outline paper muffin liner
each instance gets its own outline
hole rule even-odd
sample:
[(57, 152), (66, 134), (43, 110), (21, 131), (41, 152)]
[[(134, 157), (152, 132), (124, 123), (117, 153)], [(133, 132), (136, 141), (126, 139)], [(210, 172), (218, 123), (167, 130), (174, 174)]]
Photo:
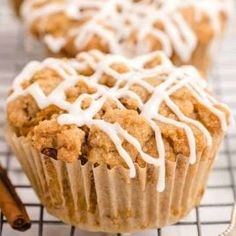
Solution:
[(158, 168), (151, 165), (143, 168), (136, 165), (137, 176), (132, 179), (129, 176), (129, 170), (120, 166), (111, 169), (104, 165), (94, 166), (91, 162), (83, 163), (79, 160), (73, 163), (67, 163), (46, 157), (34, 149), (29, 141), (24, 137), (17, 137), (10, 129), (6, 133), (6, 137), (11, 147), (15, 153), (38, 196), (49, 213), (57, 217), (67, 223), (88, 231), (100, 231), (113, 233), (117, 233), (141, 231), (146, 229), (157, 228), (172, 224), (180, 220), (183, 216), (187, 215), (192, 208), (198, 205), (205, 190), (207, 178), (222, 137), (214, 138), (214, 143), (211, 149), (205, 150), (194, 165), (190, 165), (188, 158), (180, 155), (176, 157), (176, 161), (166, 161), (166, 175), (165, 180), (166, 186), (164, 192), (157, 192)]

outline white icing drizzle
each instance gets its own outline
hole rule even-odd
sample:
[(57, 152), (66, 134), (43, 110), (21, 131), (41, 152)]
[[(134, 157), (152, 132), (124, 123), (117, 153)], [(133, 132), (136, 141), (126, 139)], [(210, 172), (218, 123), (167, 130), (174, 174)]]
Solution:
[[(108, 135), (116, 147), (119, 154), (123, 158), (129, 169), (131, 178), (135, 177), (136, 173), (135, 165), (131, 157), (122, 145), (122, 140), (125, 140), (134, 146), (139, 153), (142, 159), (147, 163), (159, 167), (160, 171), (157, 189), (159, 191), (164, 191), (165, 187), (165, 159), (166, 153), (163, 139), (158, 123), (164, 123), (184, 130), (189, 146), (189, 159), (191, 164), (196, 163), (197, 150), (195, 137), (192, 128), (193, 126), (200, 130), (205, 138), (208, 145), (212, 146), (212, 138), (209, 132), (203, 124), (183, 114), (178, 105), (172, 100), (171, 96), (181, 88), (185, 88), (189, 90), (194, 97), (217, 117), (221, 123), (222, 129), (227, 128), (227, 122), (225, 113), (216, 108), (216, 100), (209, 94), (205, 91), (206, 87), (206, 83), (201, 79), (197, 71), (189, 66), (179, 68), (175, 68), (162, 52), (157, 52), (135, 58), (131, 60), (115, 55), (104, 55), (96, 50), (89, 53), (82, 53), (75, 59), (65, 61), (57, 59), (47, 59), (41, 63), (39, 62), (33, 62), (29, 63), (13, 83), (13, 92), (8, 98), (8, 103), (20, 96), (24, 96), (29, 94), (34, 98), (40, 109), (43, 109), (53, 104), (66, 111), (64, 114), (59, 115), (58, 122), (62, 125), (75, 124), (79, 127), (85, 125), (89, 127), (95, 126)], [(136, 100), (140, 111), (140, 115), (150, 126), (154, 132), (158, 157), (154, 157), (144, 152), (141, 145), (137, 139), (129, 133), (117, 123), (110, 123), (99, 119), (93, 118), (102, 108), (107, 99), (112, 99), (120, 110), (126, 109), (119, 99), (124, 97), (130, 97)], [(58, 73), (63, 80), (47, 97), (36, 81), (24, 90), (21, 86), (22, 82), (26, 81), (31, 79), (35, 73), (48, 67)], [(93, 94), (82, 93), (72, 104), (66, 100), (65, 91), (80, 81), (95, 89)], [(151, 94), (149, 99), (145, 102), (135, 92), (131, 90), (132, 85), (139, 85), (146, 88)], [(103, 74), (111, 75), (115, 80), (114, 86), (110, 88), (100, 83), (99, 80)], [(163, 101), (178, 119), (168, 118), (160, 114), (159, 110)], [(125, 73), (119, 73), (110, 67), (115, 64), (124, 64), (129, 70)], [(77, 71), (90, 66), (94, 72), (91, 76), (83, 76)], [(153, 68), (145, 68), (146, 63), (150, 62), (155, 59), (159, 59), (161, 63)], [(159, 78), (161, 83), (157, 86), (152, 85), (145, 80), (151, 78)], [(91, 98), (91, 105), (86, 109), (82, 109), (82, 103), (87, 98)]]
[(44, 38), (45, 43), (48, 45), (50, 45), (50, 48), (53, 53), (59, 53), (60, 51), (66, 43), (66, 41), (64, 37), (56, 37), (58, 38), (53, 37), (50, 35), (46, 35)]
[[(229, 9), (228, 4), (229, 0), (167, 0), (163, 1), (157, 0), (145, 0), (135, 3), (131, 0), (91, 0), (87, 1), (81, 0), (66, 0), (59, 2), (53, 2), (45, 3), (40, 7), (33, 7), (44, 0), (26, 0), (23, 5), (22, 14), (29, 28), (34, 21), (40, 18), (57, 13), (62, 12), (70, 19), (81, 21), (87, 19), (82, 25), (68, 30), (67, 34), (61, 36), (45, 35), (42, 25), (42, 36), (47, 46), (55, 53), (59, 52), (68, 43), (68, 37), (74, 37), (74, 44), (78, 51), (83, 50), (92, 37), (97, 36), (108, 46), (110, 53), (115, 53), (131, 57), (141, 54), (147, 53), (153, 50), (149, 42), (150, 35), (159, 41), (165, 54), (169, 57), (175, 52), (183, 62), (188, 62), (196, 48), (198, 42), (197, 37), (192, 28), (184, 18), (179, 11), (182, 7), (193, 6), (196, 10), (196, 20), (201, 19), (202, 14), (206, 14), (209, 18), (216, 35), (221, 32), (221, 24), (219, 14), (221, 12), (228, 14)], [(129, 42), (135, 31), (137, 34), (137, 43)], [(154, 25), (157, 21), (162, 23), (164, 30), (159, 29)]]

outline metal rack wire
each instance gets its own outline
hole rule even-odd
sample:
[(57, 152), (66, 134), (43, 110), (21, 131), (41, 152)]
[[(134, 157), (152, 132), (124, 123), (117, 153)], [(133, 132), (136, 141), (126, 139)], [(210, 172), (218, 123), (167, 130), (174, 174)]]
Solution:
[[(29, 49), (24, 44), (24, 33), (22, 29), (7, 5), (7, 0), (0, 0), (0, 161), (6, 168), (14, 184), (17, 191), (23, 200), (31, 217), (33, 225), (31, 230), (23, 235), (36, 235), (40, 236), (57, 234), (58, 236), (63, 235), (78, 235), (83, 236), (87, 235), (96, 236), (101, 234), (81, 232), (73, 227), (65, 225), (61, 222), (48, 214), (35, 195), (28, 181), (24, 175), (17, 161), (9, 149), (4, 140), (4, 99), (7, 93), (7, 89), (13, 78), (29, 60), (42, 58), (38, 52), (43, 50), (37, 50), (38, 44)], [(233, 158), (236, 154), (236, 130), (231, 128), (228, 135), (225, 140), (223, 148), (220, 153), (219, 157), (209, 182), (205, 196), (200, 206), (194, 209), (189, 216), (175, 225), (161, 229), (154, 230), (142, 233), (134, 234), (136, 236), (146, 235), (171, 236), (184, 236), (188, 235), (195, 236), (215, 236), (222, 232), (230, 222), (230, 215), (231, 209), (236, 198), (236, 159)], [(218, 61), (218, 63), (212, 74), (214, 80), (212, 84), (216, 93), (221, 99), (226, 101), (234, 110), (234, 115), (236, 115), (236, 83), (235, 79), (236, 75), (236, 40), (232, 40), (236, 37), (236, 32), (232, 32), (224, 46), (222, 54)], [(10, 229), (1, 212), (0, 214), (0, 236), (16, 236), (21, 234)]]

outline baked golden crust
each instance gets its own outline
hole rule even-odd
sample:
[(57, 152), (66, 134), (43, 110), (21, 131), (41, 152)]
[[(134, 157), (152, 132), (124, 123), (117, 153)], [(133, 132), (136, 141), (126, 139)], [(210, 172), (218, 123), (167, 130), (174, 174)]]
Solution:
[[(58, 118), (61, 114), (68, 113), (55, 105), (50, 105), (42, 109), (31, 95), (22, 94), (8, 102), (7, 111), (8, 123), (14, 130), (18, 136), (24, 136), (30, 139), (37, 150), (50, 157), (68, 162), (72, 162), (78, 159), (88, 160), (94, 163), (101, 164), (106, 164), (112, 167), (119, 165), (126, 166), (126, 164), (120, 155), (110, 137), (95, 125), (88, 127), (87, 125), (79, 126), (74, 124), (62, 125), (58, 123)], [(152, 156), (157, 157), (159, 153), (154, 143), (156, 142), (154, 132), (149, 123), (140, 113), (138, 105), (137, 99), (133, 97), (122, 96), (119, 100), (126, 109), (122, 109), (118, 107), (114, 97), (109, 97), (98, 112), (95, 114), (94, 119), (99, 120), (103, 120), (111, 124), (118, 124), (130, 134), (138, 140), (144, 152)], [(184, 115), (202, 124), (213, 137), (223, 132), (221, 122), (217, 116), (203, 103), (198, 101), (189, 88), (183, 87), (174, 92), (170, 97)], [(189, 156), (190, 152), (187, 135), (184, 129), (171, 124), (167, 124), (157, 120), (156, 123), (160, 129), (166, 152), (166, 159), (174, 161), (178, 155)], [(76, 60), (55, 60), (57, 63), (62, 62), (74, 64), (76, 62), (84, 67), (76, 67), (76, 73), (84, 78), (88, 81), (95, 77), (101, 84), (110, 89), (114, 86), (115, 80), (113, 76), (104, 73), (97, 75), (95, 70), (89, 64), (87, 59), (90, 55), (94, 60), (98, 64), (108, 57), (103, 55), (100, 59), (96, 58), (95, 53), (78, 55)], [(65, 80), (57, 72), (51, 68), (46, 67), (37, 71), (27, 80), (21, 81), (21, 86), (24, 90), (37, 83), (47, 97)], [(71, 103), (74, 103), (82, 95), (86, 94), (93, 95), (98, 89), (82, 81), (77, 82), (65, 90), (65, 99)], [(207, 142), (205, 136), (195, 125), (184, 122), (190, 127), (195, 137), (197, 153), (202, 153), (207, 146)], [(141, 158), (140, 154), (134, 146), (125, 139), (122, 139), (122, 145), (130, 155), (133, 161), (141, 166), (145, 166), (145, 161)], [(152, 94), (139, 84), (133, 84), (129, 89), (140, 97), (145, 104), (150, 98)], [(151, 77), (145, 77), (144, 81), (157, 88), (170, 75), (166, 72), (157, 74)], [(163, 100), (159, 110), (159, 114), (175, 121), (180, 121), (177, 116)], [(120, 75), (124, 73), (132, 70), (126, 62), (118, 60), (109, 66)], [(144, 63), (145, 70), (152, 69), (156, 69), (162, 65), (159, 54), (153, 56)], [(220, 103), (216, 103), (212, 106), (222, 113), (229, 118), (229, 112)], [(91, 98), (85, 98), (81, 105), (81, 109), (88, 109), (91, 105)], [(206, 89), (205, 96), (209, 93)]]
[[(107, 34), (106, 39), (111, 34), (114, 42), (119, 41), (123, 41), (118, 43), (124, 45), (122, 54), (126, 54), (131, 57), (140, 54), (140, 48), (144, 48), (148, 46), (148, 51), (166, 50), (161, 34), (163, 33), (168, 35), (166, 41), (171, 39), (167, 32), (166, 27), (162, 24), (166, 24), (166, 20), (160, 19), (153, 23), (154, 27), (151, 32), (146, 34), (145, 38), (141, 46), (137, 45), (142, 27), (133, 27), (129, 20), (123, 26), (121, 31), (130, 32), (121, 39), (117, 40), (117, 35), (122, 34), (112, 20), (110, 21), (105, 18), (100, 20), (94, 28), (101, 27), (106, 30), (102, 33), (93, 33), (92, 36), (84, 36), (83, 45), (76, 41), (81, 32), (90, 23), (94, 16), (100, 14), (98, 9), (94, 8), (81, 8), (83, 12), (89, 11), (87, 15), (78, 18), (70, 17), (66, 11), (57, 11), (50, 14), (42, 14), (42, 16), (34, 18), (34, 10), (37, 13), (40, 9), (48, 5), (58, 3), (64, 4), (62, 0), (53, 0), (45, 2), (41, 0), (38, 4), (32, 4), (32, 17), (28, 17), (26, 12), (24, 17), (31, 33), (37, 38), (42, 39), (45, 43), (52, 55), (66, 56), (73, 57), (79, 52), (97, 49), (105, 53), (117, 53), (105, 39), (104, 34)], [(171, 59), (176, 65), (190, 64), (195, 66), (201, 71), (203, 75), (206, 75), (212, 60), (212, 53), (211, 51), (212, 43), (222, 35), (228, 18), (227, 12), (223, 9), (217, 9), (214, 13), (214, 21), (207, 9), (202, 9), (193, 4), (180, 7), (170, 14), (166, 13), (164, 17), (170, 18), (175, 23), (175, 19), (172, 19), (171, 15), (180, 14), (189, 29), (196, 39), (194, 50), (188, 58), (184, 58), (178, 53), (172, 41), (170, 48), (173, 52), (169, 55)], [(117, 5), (116, 22), (120, 22), (123, 16)], [(143, 5), (148, 5), (147, 11), (155, 7), (148, 1), (144, 1)], [(148, 20), (146, 15), (141, 21), (145, 28)], [(158, 38), (156, 33), (153, 33), (154, 30), (158, 30)], [(184, 37), (182, 32), (180, 32), (180, 37)], [(216, 29), (215, 21), (219, 24)], [(25, 8), (29, 7), (26, 2)], [(48, 37), (52, 37), (49, 42)], [(57, 43), (59, 46), (54, 48)], [(145, 49), (142, 53), (146, 53)], [(141, 4), (139, 2), (134, 4)], [(91, 10), (92, 14), (89, 14)], [(188, 50), (186, 46), (186, 51)]]

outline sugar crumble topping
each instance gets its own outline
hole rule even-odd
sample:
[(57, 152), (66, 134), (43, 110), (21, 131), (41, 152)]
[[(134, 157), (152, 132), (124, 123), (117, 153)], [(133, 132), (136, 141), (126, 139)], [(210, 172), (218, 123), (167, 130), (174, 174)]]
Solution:
[(80, 0), (64, 0), (60, 1), (54, 0), (47, 2), (40, 0), (26, 0), (22, 9), (22, 14), (27, 26), (30, 28), (37, 21), (46, 17), (54, 16), (62, 14), (60, 17), (65, 16), (67, 20), (71, 21), (72, 26), (64, 29), (67, 32), (57, 35), (46, 31), (43, 26), (49, 22), (42, 23), (40, 35), (52, 52), (59, 53), (67, 44), (72, 38), (77, 52), (82, 51), (88, 47), (93, 39), (97, 39), (96, 43), (98, 48), (103, 46), (105, 51), (131, 57), (147, 53), (153, 51), (153, 40), (161, 45), (162, 49), (170, 58), (175, 52), (183, 62), (188, 62), (191, 58), (198, 44), (198, 38), (192, 27), (182, 14), (181, 9), (192, 7), (197, 11), (194, 14), (195, 20), (200, 21), (205, 15), (209, 20), (215, 35), (220, 35), (222, 24), (220, 16), (222, 12), (229, 16), (230, 0), (193, 0), (179, 1), (175, 0), (155, 1), (142, 0), (144, 1), (122, 0), (90, 0), (86, 1)]
[[(33, 62), (29, 63), (18, 77), (14, 80), (11, 93), (7, 100), (8, 104), (22, 96), (31, 95), (40, 109), (45, 109), (53, 105), (64, 111), (58, 115), (57, 122), (61, 125), (75, 125), (78, 127), (96, 127), (108, 136), (115, 146), (119, 154), (123, 158), (129, 169), (131, 178), (136, 176), (135, 164), (130, 155), (121, 143), (125, 140), (135, 148), (140, 155), (143, 161), (149, 164), (160, 167), (160, 172), (157, 189), (159, 191), (163, 191), (165, 187), (165, 160), (166, 152), (163, 137), (158, 122), (176, 127), (182, 129), (185, 133), (189, 147), (189, 158), (190, 164), (194, 164), (197, 158), (196, 141), (192, 128), (192, 126), (197, 128), (204, 136), (208, 146), (212, 146), (212, 138), (211, 134), (205, 126), (200, 122), (185, 115), (171, 97), (175, 93), (185, 87), (199, 103), (204, 105), (211, 113), (218, 117), (222, 130), (225, 131), (228, 125), (226, 114), (221, 110), (216, 107), (217, 101), (208, 93), (205, 90), (207, 87), (205, 80), (201, 79), (199, 74), (192, 66), (184, 66), (176, 69), (163, 53), (157, 52), (131, 59), (127, 59), (121, 56), (113, 55), (105, 55), (98, 51), (92, 51), (89, 53), (82, 53), (79, 57), (84, 59), (82, 61), (78, 59), (64, 60), (49, 58), (42, 62)], [(130, 97), (136, 102), (139, 114), (151, 128), (154, 133), (156, 149), (158, 152), (158, 158), (146, 153), (138, 140), (117, 122), (113, 123), (103, 119), (95, 118), (104, 106), (107, 100), (112, 100), (120, 111), (127, 109), (120, 99)], [(46, 69), (50, 69), (56, 72), (63, 79), (47, 95), (36, 81), (24, 87), (21, 85), (28, 82), (38, 72)], [(91, 92), (86, 92), (79, 94), (77, 98), (72, 102), (67, 100), (66, 91), (78, 83), (82, 83), (89, 88), (91, 88)], [(137, 85), (145, 89), (150, 95), (146, 101), (145, 101), (135, 92), (130, 87)], [(160, 108), (163, 101), (178, 119), (167, 117), (160, 113)], [(113, 79), (113, 84), (107, 85), (101, 83), (100, 78), (105, 74)], [(94, 72), (86, 76), (77, 72), (89, 66)], [(156, 85), (153, 85), (147, 82), (146, 78), (158, 78), (161, 82)], [(125, 69), (119, 71), (115, 65), (125, 65)], [(84, 101), (90, 101), (85, 107), (83, 105)], [(151, 65), (155, 61), (154, 67)]]

